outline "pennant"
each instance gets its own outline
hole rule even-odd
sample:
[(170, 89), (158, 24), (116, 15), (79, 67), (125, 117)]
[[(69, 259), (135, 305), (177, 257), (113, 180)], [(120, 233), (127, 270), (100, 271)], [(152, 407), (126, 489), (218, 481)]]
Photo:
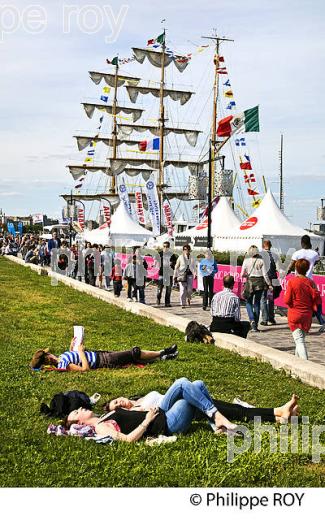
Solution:
[(106, 103), (108, 102), (108, 96), (102, 96), (104, 95), (100, 96), (100, 100)]
[(90, 150), (92, 149), (88, 150), (87, 155), (90, 156), (94, 156), (95, 154), (95, 150)]
[[(211, 202), (211, 213), (212, 211), (219, 201), (220, 198), (218, 194)], [(208, 216), (208, 206), (206, 206), (206, 207), (201, 215), (200, 214), (202, 220), (203, 219)]]
[(246, 110), (240, 114), (233, 116), (228, 116), (224, 118), (218, 122), (217, 135), (221, 137), (229, 137), (235, 132), (239, 130), (242, 132), (259, 132), (259, 107), (257, 106), (253, 108)]
[(219, 62), (224, 62), (224, 57), (216, 55), (214, 57), (214, 64), (216, 64), (217, 62), (221, 63)]
[(156, 185), (154, 180), (149, 180), (146, 184), (146, 188), (148, 207), (150, 218), (152, 223), (152, 227), (154, 236), (160, 235), (160, 211), (158, 195)]
[(118, 189), (120, 201), (122, 202), (126, 210), (129, 214), (131, 217), (132, 213), (132, 209), (131, 204), (129, 199), (129, 195), (126, 186), (124, 177), (122, 177), (121, 181), (122, 181)]
[(259, 193), (249, 188), (248, 187), (247, 191), (250, 196), (254, 196), (259, 195)]
[(231, 110), (236, 106), (236, 105), (235, 101), (230, 101), (226, 108), (226, 109)]
[(78, 189), (82, 187), (84, 185), (81, 183), (76, 185), (75, 184), (75, 189)]
[(168, 232), (168, 236), (172, 237), (173, 235), (172, 215), (172, 212), (170, 204), (166, 199), (163, 203), (163, 209), (165, 220), (166, 225)]
[(253, 208), (255, 208), (259, 207), (260, 203), (261, 205), (262, 199), (258, 199), (254, 201), (253, 201), (251, 205), (252, 205)]
[(107, 64), (109, 64), (117, 66), (118, 64), (118, 58), (117, 56), (115, 57), (111, 60), (106, 59)]
[(91, 157), (87, 157), (84, 159), (84, 163), (88, 162), (92, 162), (93, 160), (93, 158)]
[(85, 220), (84, 209), (82, 208), (78, 208), (78, 223), (82, 231), (83, 229), (84, 231), (85, 224)]
[(235, 139), (235, 145), (238, 146), (246, 146), (245, 138), (243, 137), (241, 138), (239, 138)]
[(103, 205), (103, 210), (105, 221), (109, 227), (111, 224), (111, 211), (110, 206)]
[(93, 148), (95, 148), (97, 146), (97, 142), (95, 141), (91, 141), (90, 143), (90, 147)]
[(155, 138), (151, 140), (148, 140), (140, 141), (138, 145), (139, 151), (144, 152), (150, 150), (154, 151), (158, 151), (160, 148), (160, 138)]
[(229, 79), (222, 85), (226, 86), (231, 87), (230, 80)]
[(228, 91), (224, 91), (224, 96), (228, 98), (233, 98), (233, 94), (232, 90), (226, 90)]
[(244, 174), (244, 179), (245, 183), (255, 183), (256, 181), (255, 176), (256, 175), (252, 173), (250, 174)]
[(104, 116), (101, 116), (99, 120), (100, 123), (102, 123), (104, 118)]
[(226, 71), (226, 67), (218, 67), (216, 70), (217, 73), (220, 74), (228, 74), (227, 69)]
[(240, 168), (243, 170), (252, 170), (252, 169), (249, 156), (248, 155), (244, 155), (245, 159), (245, 161), (242, 161), (242, 158), (240, 158)]
[(145, 225), (146, 224), (145, 215), (142, 197), (142, 194), (140, 190), (136, 190), (138, 191), (135, 191), (136, 213), (138, 218), (138, 220), (141, 225)]
[(105, 92), (107, 95), (110, 91), (111, 90), (110, 87), (106, 86), (104, 86), (102, 90), (104, 94)]
[(157, 38), (149, 39), (147, 42), (147, 46), (152, 46), (150, 45), (158, 44), (163, 45), (165, 42), (165, 33), (160, 34)]

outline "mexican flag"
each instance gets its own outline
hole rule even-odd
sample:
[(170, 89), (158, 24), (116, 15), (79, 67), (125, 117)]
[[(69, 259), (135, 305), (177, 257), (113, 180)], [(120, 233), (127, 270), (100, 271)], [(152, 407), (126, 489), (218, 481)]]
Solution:
[(148, 46), (152, 45), (157, 44), (163, 45), (165, 42), (165, 33), (163, 33), (156, 38), (155, 38), (148, 40), (147, 45)]
[(234, 133), (239, 130), (242, 132), (259, 132), (259, 107), (257, 106), (247, 110), (237, 115), (233, 116), (229, 116), (223, 119), (218, 122), (217, 135), (220, 137), (229, 137)]

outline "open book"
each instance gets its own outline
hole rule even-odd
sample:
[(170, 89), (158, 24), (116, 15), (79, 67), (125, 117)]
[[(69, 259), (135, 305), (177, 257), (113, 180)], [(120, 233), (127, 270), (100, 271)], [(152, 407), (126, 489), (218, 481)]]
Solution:
[(79, 345), (83, 343), (84, 339), (84, 327), (82, 326), (75, 326), (73, 327), (74, 331), (74, 340), (73, 351), (78, 351), (78, 349)]

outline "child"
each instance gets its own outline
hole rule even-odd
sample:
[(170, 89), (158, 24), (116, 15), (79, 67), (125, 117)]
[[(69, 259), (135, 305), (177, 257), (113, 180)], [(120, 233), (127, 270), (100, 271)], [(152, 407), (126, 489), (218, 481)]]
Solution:
[(124, 279), (127, 280), (128, 285), (127, 294), (127, 300), (129, 301), (133, 301), (133, 297), (135, 292), (136, 292), (136, 258), (134, 254), (133, 256), (132, 256), (128, 258), (128, 262), (125, 268), (124, 273)]
[(114, 296), (119, 297), (121, 293), (122, 289), (122, 273), (121, 262), (118, 258), (114, 260), (114, 265), (112, 269), (111, 276), (112, 281), (113, 279), (113, 284)]

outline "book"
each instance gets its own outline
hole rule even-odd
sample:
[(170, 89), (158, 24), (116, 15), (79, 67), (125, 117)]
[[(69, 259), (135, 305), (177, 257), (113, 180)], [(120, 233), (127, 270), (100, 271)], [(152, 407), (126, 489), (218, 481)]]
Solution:
[(84, 327), (82, 326), (77, 326), (77, 325), (73, 327), (74, 331), (74, 340), (73, 351), (78, 351), (78, 349), (79, 345), (83, 343), (84, 337)]

